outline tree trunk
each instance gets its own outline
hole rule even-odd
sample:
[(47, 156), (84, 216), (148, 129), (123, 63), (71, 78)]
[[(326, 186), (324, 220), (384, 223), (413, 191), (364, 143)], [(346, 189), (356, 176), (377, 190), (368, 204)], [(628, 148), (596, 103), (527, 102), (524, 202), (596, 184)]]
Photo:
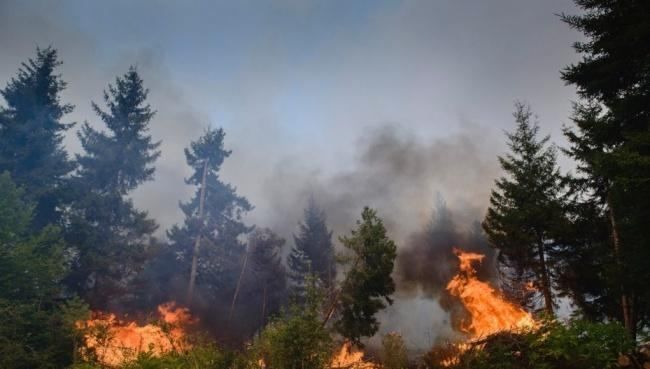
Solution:
[(546, 258), (544, 250), (544, 245), (543, 241), (539, 241), (538, 246), (538, 255), (540, 263), (540, 269), (542, 280), (542, 292), (544, 297), (545, 307), (546, 312), (551, 316), (554, 316), (554, 310), (552, 293), (549, 272), (546, 263)]
[[(619, 269), (619, 272), (623, 273), (623, 264), (621, 256), (621, 243), (620, 238), (611, 196), (611, 191), (609, 191), (607, 196), (608, 214), (611, 228), (613, 247), (617, 265)], [(632, 315), (630, 299), (626, 292), (626, 290), (623, 282), (622, 281), (620, 286), (621, 290), (621, 305), (624, 325), (630, 336), (635, 339), (636, 324), (635, 323)]]
[(238, 280), (231, 304), (230, 310), (229, 312), (228, 321), (230, 321), (233, 313), (236, 302), (240, 289), (241, 284), (244, 274), (247, 262), (248, 256), (248, 248), (246, 248), (242, 267)]
[(205, 194), (207, 172), (209, 159), (205, 159), (203, 168), (201, 188), (199, 202), (199, 207), (198, 218), (200, 223), (193, 250), (191, 269), (187, 295), (187, 303), (189, 306), (192, 302), (197, 272), (198, 256), (202, 235)]

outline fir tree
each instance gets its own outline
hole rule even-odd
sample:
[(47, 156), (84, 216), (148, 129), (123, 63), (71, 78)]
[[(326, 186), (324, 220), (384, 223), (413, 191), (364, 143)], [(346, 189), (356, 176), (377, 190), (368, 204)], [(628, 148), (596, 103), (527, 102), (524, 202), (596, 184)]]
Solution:
[(43, 49), (37, 48), (35, 60), (30, 58), (19, 70), (18, 74), (0, 92), (8, 106), (0, 108), (0, 173), (8, 171), (16, 183), (23, 188), (27, 200), (36, 206), (32, 220), (35, 229), (39, 229), (50, 223), (58, 223), (68, 175), (75, 168), (62, 145), (64, 134), (74, 124), (61, 122), (62, 117), (73, 110), (73, 106), (61, 102), (60, 93), (66, 88), (66, 84), (56, 72), (56, 68), (61, 65), (56, 50), (51, 47)]
[(154, 112), (146, 101), (148, 90), (143, 87), (143, 82), (135, 68), (131, 67), (124, 76), (116, 78), (115, 85), (110, 85), (104, 96), (107, 111), (102, 110), (96, 103), (91, 104), (108, 129), (108, 132), (95, 129), (85, 122), (79, 135), (84, 153), (77, 155), (79, 170), (74, 182), (77, 193), (77, 200), (70, 210), (67, 238), (70, 243), (78, 246), (78, 260), (69, 281), (73, 288), (86, 296), (91, 304), (104, 306), (109, 299), (124, 294), (130, 282), (140, 270), (144, 261), (145, 251), (157, 226), (145, 211), (137, 210), (127, 195), (137, 186), (153, 178), (154, 169), (153, 163), (160, 154), (158, 150), (160, 142), (154, 142), (148, 132)]
[(193, 142), (185, 151), (186, 161), (193, 171), (192, 175), (185, 182), (196, 187), (196, 193), (189, 202), (179, 205), (186, 217), (183, 226), (174, 226), (168, 233), (173, 248), (181, 262), (185, 265), (188, 281), (192, 278), (191, 273), (194, 265), (196, 285), (214, 298), (221, 294), (222, 299), (230, 299), (239, 277), (245, 246), (239, 237), (250, 232), (253, 228), (243, 224), (242, 217), (253, 208), (245, 197), (237, 195), (235, 187), (222, 181), (218, 174), (225, 159), (230, 156), (231, 151), (225, 150), (223, 140), (226, 133), (221, 129), (208, 129), (198, 140)]
[[(305, 273), (310, 272), (320, 279), (327, 289), (331, 286), (336, 277), (336, 269), (334, 253), (334, 249), (332, 241), (332, 233), (327, 227), (326, 220), (326, 216), (323, 210), (319, 208), (314, 199), (310, 198), (307, 208), (304, 211), (304, 219), (299, 225), (299, 231), (298, 235), (294, 235), (294, 245), (289, 260), (289, 265), (292, 271), (292, 279), (295, 285), (304, 284)], [(309, 265), (305, 264), (308, 260)]]
[(554, 249), (560, 241), (560, 231), (563, 225), (564, 213), (561, 197), (563, 190), (562, 180), (556, 162), (556, 152), (553, 146), (547, 146), (549, 136), (538, 139), (539, 126), (532, 120), (532, 114), (528, 106), (517, 102), (514, 114), (517, 125), (515, 132), (507, 134), (508, 143), (511, 153), (498, 159), (507, 176), (499, 178), (490, 198), (490, 204), (483, 226), (490, 244), (498, 250), (499, 261), (515, 271), (515, 275), (519, 276), (531, 274), (535, 287), (541, 291), (546, 312), (551, 315), (554, 311), (553, 276), (555, 260), (553, 256)]
[[(584, 11), (581, 15), (562, 15), (565, 22), (586, 36), (584, 40), (574, 44), (575, 50), (582, 55), (582, 60), (563, 69), (562, 77), (568, 83), (576, 86), (581, 100), (575, 107), (573, 119), (575, 126), (564, 131), (572, 146), (567, 152), (579, 163), (579, 174), (573, 183), (579, 210), (574, 214), (582, 228), (591, 221), (582, 217), (587, 213), (605, 221), (609, 229), (608, 235), (588, 232), (598, 239), (579, 237), (583, 243), (578, 244), (572, 259), (579, 261), (590, 255), (599, 255), (600, 265), (594, 265), (599, 272), (589, 274), (605, 275), (603, 292), (593, 296), (584, 295), (580, 300), (593, 302), (592, 307), (622, 321), (632, 337), (650, 321), (650, 294), (644, 281), (650, 279), (650, 272), (646, 265), (650, 255), (650, 232), (646, 226), (650, 213), (650, 46), (647, 41), (650, 37), (650, 4), (643, 0), (617, 2), (602, 0), (575, 0), (576, 5)], [(614, 315), (608, 308), (612, 303), (620, 306)], [(600, 247), (609, 242), (609, 250)], [(586, 291), (576, 291), (578, 296)], [(599, 219), (594, 223), (604, 224)]]
[(349, 268), (337, 299), (339, 304), (339, 317), (334, 326), (341, 335), (356, 344), (360, 344), (361, 337), (370, 337), (378, 331), (379, 323), (375, 317), (376, 313), (392, 302), (391, 295), (395, 290), (395, 284), (391, 276), (396, 255), (396, 244), (388, 238), (383, 222), (372, 209), (365, 207), (362, 213), (362, 219), (357, 221), (357, 228), (351, 231), (351, 236), (340, 237), (341, 242), (348, 252), (344, 257), (343, 262)]

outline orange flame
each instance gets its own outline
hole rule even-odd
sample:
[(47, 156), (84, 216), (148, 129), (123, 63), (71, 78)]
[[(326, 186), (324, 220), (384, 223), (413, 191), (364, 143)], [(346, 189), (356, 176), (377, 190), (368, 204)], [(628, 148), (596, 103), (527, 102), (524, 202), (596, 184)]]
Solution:
[(364, 355), (363, 351), (355, 350), (349, 342), (345, 342), (339, 351), (332, 360), (330, 367), (334, 369), (378, 369), (377, 365), (363, 360)]
[(84, 332), (85, 346), (81, 350), (82, 357), (89, 358), (93, 354), (98, 362), (107, 366), (118, 366), (126, 362), (136, 359), (140, 353), (147, 352), (155, 356), (172, 351), (182, 351), (188, 349), (189, 345), (183, 326), (193, 321), (187, 308), (177, 308), (174, 302), (169, 302), (158, 306), (158, 313), (161, 319), (161, 324), (148, 324), (141, 326), (134, 322), (125, 322), (118, 320), (114, 314), (107, 314), (97, 312), (93, 313), (94, 319), (77, 322), (77, 328)]
[(518, 330), (534, 328), (536, 324), (531, 314), (506, 300), (492, 287), (488, 283), (478, 280), (476, 276), (476, 271), (472, 265), (476, 262), (480, 262), (484, 259), (485, 255), (467, 252), (457, 249), (453, 249), (460, 262), (460, 272), (447, 284), (447, 289), (451, 295), (458, 297), (470, 315), (469, 319), (461, 324), (461, 331), (470, 334), (472, 338), (483, 337), (503, 330)]

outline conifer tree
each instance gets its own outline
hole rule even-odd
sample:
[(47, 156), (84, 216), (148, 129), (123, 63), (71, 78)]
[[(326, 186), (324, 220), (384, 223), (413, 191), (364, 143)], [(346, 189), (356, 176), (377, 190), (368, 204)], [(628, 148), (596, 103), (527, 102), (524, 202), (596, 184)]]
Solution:
[(314, 199), (310, 198), (307, 208), (304, 211), (304, 219), (299, 225), (299, 231), (298, 235), (294, 235), (294, 244), (289, 259), (289, 265), (292, 271), (292, 280), (295, 285), (304, 284), (304, 278), (307, 272), (313, 273), (316, 277), (320, 279), (325, 288), (329, 288), (332, 284), (336, 277), (336, 266), (334, 254), (334, 247), (332, 241), (332, 232), (327, 228), (325, 212), (319, 207)]
[(193, 268), (195, 272), (196, 285), (215, 298), (222, 294), (222, 299), (230, 300), (240, 274), (242, 260), (245, 250), (245, 244), (239, 238), (253, 229), (243, 223), (242, 218), (252, 207), (246, 198), (238, 195), (235, 187), (222, 181), (218, 174), (225, 159), (230, 156), (231, 151), (224, 149), (225, 132), (220, 129), (209, 129), (196, 141), (192, 142), (185, 152), (187, 162), (194, 172), (185, 182), (196, 187), (195, 194), (189, 202), (180, 204), (181, 209), (185, 215), (183, 226), (174, 226), (168, 233), (173, 248), (184, 265), (189, 284)]
[(534, 287), (541, 291), (546, 312), (552, 315), (554, 311), (554, 296), (553, 287), (555, 259), (553, 252), (561, 240), (561, 230), (563, 226), (564, 210), (561, 198), (563, 191), (562, 179), (556, 164), (556, 152), (554, 146), (548, 146), (549, 137), (538, 138), (539, 126), (533, 120), (532, 113), (527, 105), (516, 102), (514, 115), (517, 125), (515, 131), (507, 134), (510, 153), (498, 159), (506, 175), (495, 181), (496, 188), (492, 191), (489, 208), (483, 224), (490, 245), (498, 250), (499, 261), (515, 271), (518, 276), (530, 274), (533, 278)]
[(25, 196), (22, 189), (14, 184), (7, 171), (0, 176), (0, 312), (0, 367), (21, 369), (66, 366), (71, 363), (72, 343), (67, 333), (73, 328), (65, 325), (59, 305), (62, 295), (60, 282), (67, 270), (64, 254), (65, 245), (57, 228), (50, 225), (37, 232), (30, 229), (34, 206), (24, 201)]
[[(575, 107), (573, 118), (574, 126), (564, 131), (571, 144), (568, 152), (578, 163), (579, 175), (575, 177), (574, 188), (576, 202), (581, 204), (575, 216), (584, 229), (584, 224), (607, 224), (608, 233), (589, 232), (585, 234), (598, 238), (582, 237), (571, 259), (579, 262), (590, 256), (600, 255), (599, 273), (587, 272), (591, 274), (604, 275), (604, 289), (595, 296), (586, 295), (584, 290), (576, 290), (579, 300), (590, 301), (592, 310), (601, 310), (602, 314), (621, 320), (633, 338), (638, 328), (647, 327), (650, 320), (650, 294), (644, 281), (650, 280), (650, 269), (646, 266), (650, 255), (650, 231), (647, 226), (647, 220), (650, 216), (650, 60), (650, 45), (647, 41), (650, 37), (650, 4), (643, 0), (618, 2), (602, 0), (575, 0), (575, 4), (583, 11), (581, 15), (563, 15), (562, 19), (571, 27), (585, 34), (585, 39), (574, 44), (575, 50), (581, 54), (581, 61), (564, 68), (562, 78), (568, 83), (576, 86), (581, 100)], [(618, 312), (612, 314), (608, 307), (613, 304), (618, 305)], [(586, 214), (597, 216), (595, 222), (582, 216)], [(601, 248), (605, 244), (609, 244), (609, 249)], [(581, 285), (574, 280), (573, 287)]]
[(68, 175), (74, 168), (74, 164), (70, 161), (62, 143), (65, 133), (74, 124), (60, 122), (64, 115), (74, 110), (72, 105), (61, 102), (60, 93), (66, 88), (66, 84), (56, 72), (56, 68), (61, 65), (55, 48), (49, 47), (43, 49), (37, 48), (35, 58), (23, 63), (17, 74), (0, 93), (7, 103), (7, 107), (0, 107), (0, 173), (8, 171), (16, 183), (23, 188), (27, 200), (36, 205), (31, 223), (37, 230), (50, 223), (58, 223)]
[[(378, 331), (379, 323), (375, 317), (376, 313), (392, 302), (391, 295), (395, 290), (395, 284), (391, 276), (396, 255), (396, 245), (387, 235), (383, 222), (377, 215), (375, 210), (366, 207), (363, 211), (361, 220), (357, 220), (357, 228), (351, 231), (350, 236), (340, 237), (341, 242), (348, 252), (344, 257), (343, 261), (348, 268), (345, 279), (336, 302), (339, 306), (339, 318), (334, 325), (335, 329), (343, 336), (358, 345), (362, 337), (370, 337)], [(333, 313), (329, 311), (328, 318)]]
[(144, 261), (145, 251), (157, 226), (145, 211), (138, 210), (127, 196), (137, 186), (153, 178), (154, 170), (153, 164), (160, 154), (158, 150), (160, 142), (154, 142), (149, 132), (149, 124), (155, 113), (146, 102), (148, 90), (143, 87), (143, 82), (136, 69), (132, 66), (124, 76), (116, 78), (115, 85), (110, 85), (103, 95), (107, 110), (102, 110), (96, 102), (91, 105), (109, 131), (98, 130), (85, 122), (79, 135), (84, 152), (77, 155), (79, 170), (75, 179), (76, 201), (69, 213), (70, 226), (66, 236), (70, 243), (78, 246), (78, 260), (69, 281), (73, 288), (85, 295), (91, 304), (105, 306), (106, 301), (125, 292), (129, 283), (139, 271)]

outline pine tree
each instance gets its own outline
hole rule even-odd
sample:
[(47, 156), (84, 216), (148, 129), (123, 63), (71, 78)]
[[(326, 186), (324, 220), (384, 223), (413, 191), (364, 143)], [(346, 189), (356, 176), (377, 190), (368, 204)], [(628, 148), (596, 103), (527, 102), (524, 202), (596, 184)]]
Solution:
[(83, 294), (91, 304), (105, 306), (106, 302), (125, 293), (130, 282), (140, 270), (144, 261), (145, 251), (157, 226), (145, 211), (138, 210), (127, 196), (137, 186), (153, 178), (154, 168), (153, 164), (161, 152), (157, 150), (161, 142), (154, 142), (148, 133), (149, 124), (155, 113), (146, 102), (148, 90), (143, 87), (143, 82), (136, 69), (132, 66), (124, 76), (116, 78), (115, 85), (110, 85), (103, 95), (108, 111), (102, 110), (96, 103), (92, 104), (94, 110), (108, 128), (108, 132), (95, 129), (86, 122), (78, 135), (85, 153), (76, 155), (79, 169), (74, 181), (77, 200), (68, 213), (70, 226), (67, 232), (67, 238), (70, 243), (78, 246), (78, 262), (68, 281), (74, 289)]
[(27, 200), (36, 206), (31, 224), (38, 230), (50, 223), (58, 223), (68, 175), (74, 168), (74, 164), (70, 161), (62, 143), (65, 133), (74, 124), (61, 122), (62, 117), (73, 110), (73, 106), (61, 102), (60, 93), (66, 88), (66, 84), (56, 72), (56, 68), (61, 65), (56, 50), (51, 47), (43, 49), (37, 48), (35, 59), (30, 59), (20, 68), (16, 77), (12, 79), (0, 92), (8, 106), (0, 108), (0, 173), (8, 171), (16, 183), (23, 188)]
[[(339, 239), (348, 252), (343, 261), (348, 268), (347, 273), (336, 302), (339, 303), (339, 318), (334, 325), (336, 329), (342, 336), (359, 345), (362, 337), (370, 337), (378, 331), (379, 323), (375, 317), (376, 313), (392, 302), (391, 295), (395, 290), (395, 284), (391, 276), (396, 255), (396, 244), (388, 238), (383, 222), (372, 209), (365, 207), (362, 213), (362, 219), (357, 221), (357, 228), (351, 231), (351, 235)], [(327, 313), (331, 316), (331, 311)]]
[(496, 189), (492, 191), (488, 210), (483, 226), (491, 246), (498, 250), (499, 261), (513, 270), (517, 276), (530, 274), (535, 287), (542, 292), (546, 313), (553, 315), (554, 310), (554, 299), (553, 284), (555, 260), (553, 256), (554, 249), (561, 241), (560, 233), (563, 225), (564, 211), (562, 202), (563, 184), (556, 162), (556, 152), (554, 146), (547, 146), (550, 137), (538, 138), (539, 126), (532, 120), (532, 113), (527, 105), (516, 102), (514, 116), (517, 126), (514, 132), (507, 134), (508, 143), (511, 153), (498, 158), (501, 166), (508, 176), (496, 180)]
[[(332, 241), (332, 233), (327, 227), (326, 220), (326, 216), (323, 210), (319, 208), (314, 199), (310, 198), (307, 208), (304, 211), (304, 219), (299, 225), (299, 231), (298, 235), (294, 235), (294, 244), (289, 261), (292, 272), (292, 278), (295, 284), (299, 285), (304, 283), (305, 272), (309, 271), (319, 278), (327, 289), (331, 286), (336, 277), (336, 266), (334, 254), (334, 247)], [(305, 265), (305, 261), (309, 261), (309, 266)], [(303, 282), (298, 280), (303, 277)], [(292, 266), (292, 258), (295, 259)], [(301, 261), (303, 257), (306, 259)]]
[(195, 270), (196, 285), (215, 299), (220, 294), (222, 299), (230, 300), (240, 274), (242, 260), (245, 250), (245, 244), (239, 238), (253, 229), (243, 223), (242, 218), (252, 207), (246, 198), (237, 195), (235, 187), (222, 181), (219, 176), (219, 172), (225, 159), (229, 157), (232, 152), (224, 149), (225, 132), (220, 129), (208, 129), (198, 140), (193, 142), (185, 151), (186, 161), (193, 171), (192, 175), (185, 182), (196, 187), (196, 193), (189, 202), (179, 205), (186, 217), (183, 226), (174, 226), (168, 233), (171, 243), (181, 262), (185, 264), (188, 282), (191, 278), (192, 269)]
[[(568, 152), (579, 164), (579, 175), (574, 183), (577, 202), (582, 202), (588, 213), (606, 221), (609, 229), (606, 239), (584, 239), (578, 250), (584, 255), (573, 255), (574, 260), (583, 260), (585, 254), (597, 254), (593, 249), (606, 252), (607, 256), (601, 257), (600, 274), (605, 274), (606, 293), (589, 298), (597, 306), (605, 307), (613, 305), (607, 299), (612, 298), (619, 307), (619, 312), (612, 317), (622, 320), (632, 338), (650, 319), (650, 294), (643, 281), (650, 279), (648, 268), (650, 233), (646, 225), (650, 214), (650, 134), (650, 46), (647, 41), (650, 37), (650, 4), (643, 0), (619, 2), (600, 0), (575, 0), (576, 5), (584, 11), (581, 15), (562, 15), (567, 24), (585, 35), (585, 40), (574, 44), (575, 50), (582, 55), (582, 60), (563, 69), (562, 77), (568, 83), (576, 86), (581, 100), (575, 107), (573, 118), (575, 127), (564, 131), (571, 144)], [(610, 246), (608, 251), (600, 247), (607, 242)], [(580, 224), (590, 223), (584, 219), (578, 219)], [(577, 212), (575, 216), (579, 217), (586, 212)], [(602, 236), (590, 231), (591, 236)]]

